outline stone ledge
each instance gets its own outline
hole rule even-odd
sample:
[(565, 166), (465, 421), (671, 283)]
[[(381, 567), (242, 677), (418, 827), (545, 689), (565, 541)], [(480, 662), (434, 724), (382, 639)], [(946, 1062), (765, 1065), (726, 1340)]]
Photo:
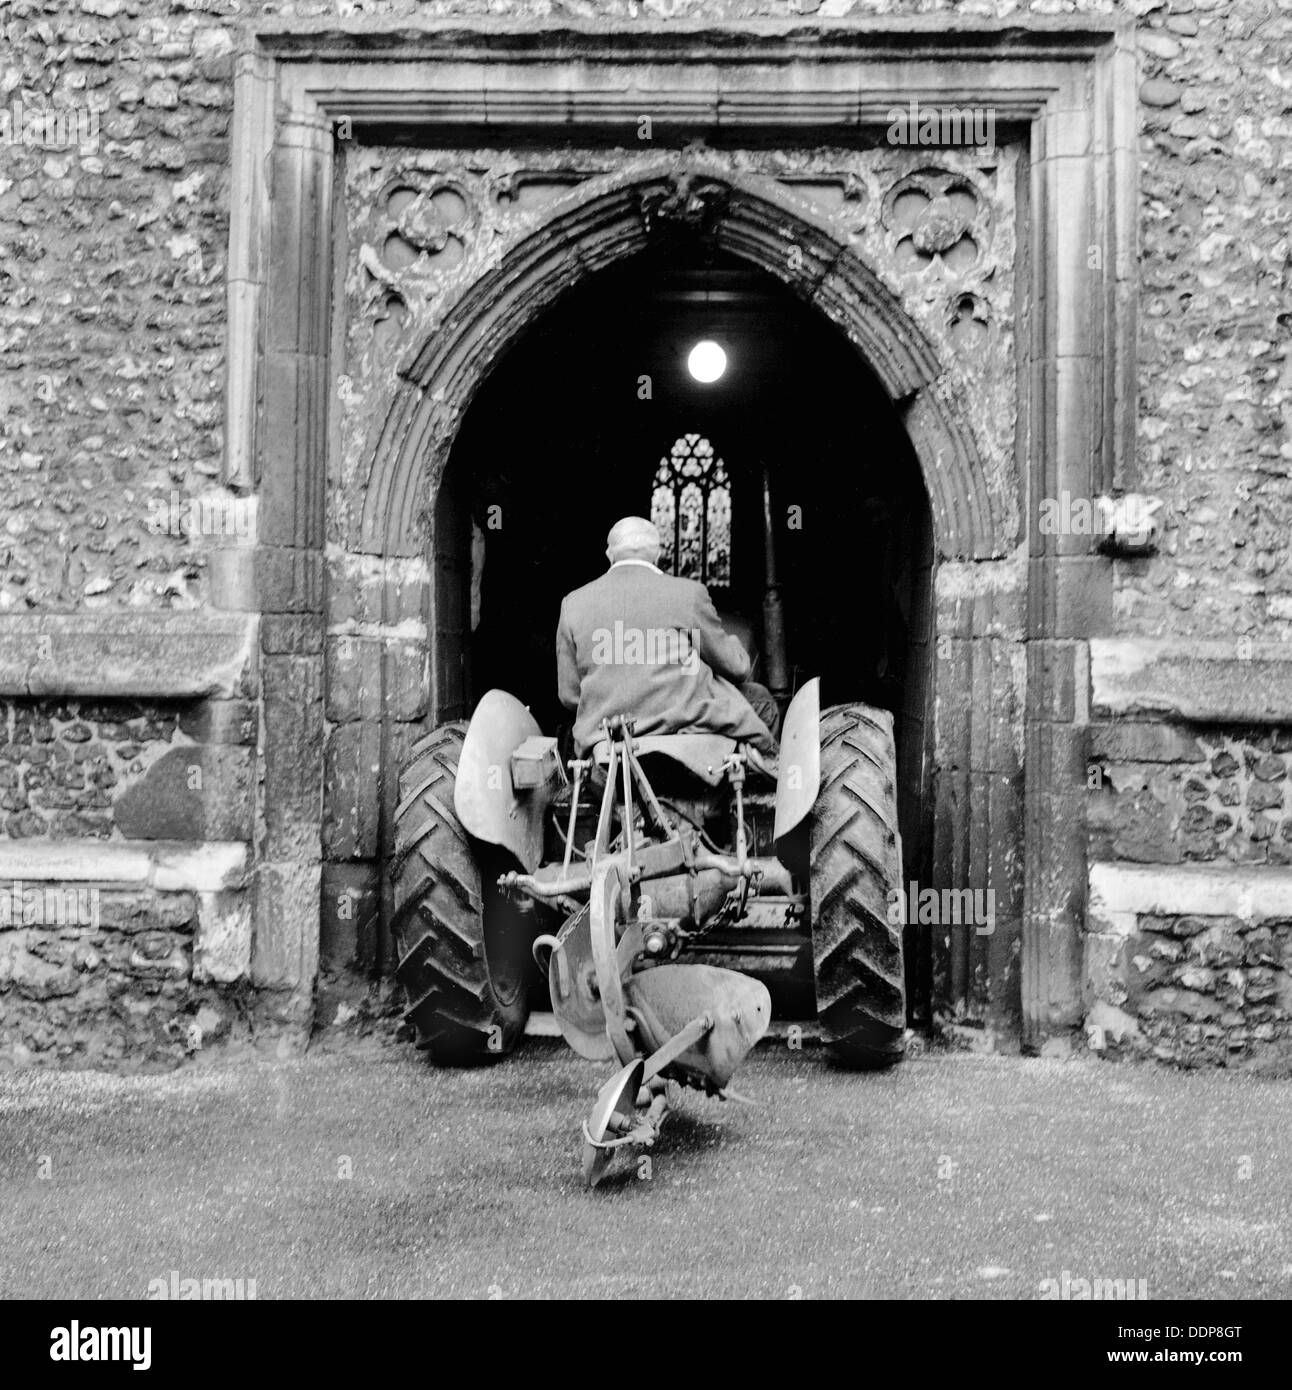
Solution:
[(248, 846), (239, 842), (209, 843), (199, 847), (175, 842), (70, 840), (0, 840), (0, 880), (115, 883), (145, 886), (164, 891), (189, 891), (211, 893), (246, 886)]
[(1103, 759), (1111, 763), (1198, 763), (1206, 757), (1196, 738), (1176, 725), (1168, 723), (1142, 723), (1118, 721), (1110, 723), (1091, 723), (1089, 735), (1089, 752), (1091, 757)]
[(91, 698), (230, 698), (252, 693), (256, 668), (258, 619), (255, 615), (194, 611), (140, 612), (102, 612), (88, 613), (29, 613), (0, 615), (0, 696)]
[[(941, 57), (948, 49), (957, 57), (1023, 58), (1091, 55), (1114, 43), (1131, 47), (1135, 37), (1133, 23), (1126, 16), (1098, 13), (1028, 15), (1026, 26), (1010, 22), (1010, 16), (949, 14), (833, 16), (819, 13), (725, 18), (705, 14), (669, 20), (649, 16), (592, 19), (506, 15), (447, 16), (319, 16), (269, 15), (254, 21), (240, 57), (258, 51), (280, 59), (301, 61), (352, 60), (357, 48), (366, 56), (478, 62), (518, 54), (527, 61), (559, 59), (584, 47), (599, 57), (615, 42), (632, 44), (634, 62), (699, 61), (747, 48), (751, 62), (799, 56), (815, 62), (889, 56), (924, 58), (926, 49)], [(616, 47), (608, 57), (622, 56)]]
[(1157, 715), (1203, 723), (1292, 723), (1292, 644), (1251, 643), (1248, 657), (1240, 655), (1240, 641), (1194, 641), (1117, 639), (1091, 639), (1090, 648), (1092, 713)]
[(1138, 916), (1233, 916), (1250, 922), (1270, 917), (1292, 917), (1292, 868), (1224, 864), (1142, 865), (1119, 862), (1097, 862), (1090, 865), (1087, 934), (1132, 935)]

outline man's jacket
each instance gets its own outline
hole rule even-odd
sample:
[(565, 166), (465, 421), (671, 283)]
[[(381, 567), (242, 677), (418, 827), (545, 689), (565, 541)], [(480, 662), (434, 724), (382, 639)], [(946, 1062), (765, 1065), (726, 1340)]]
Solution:
[(775, 740), (733, 682), (744, 681), (750, 670), (749, 658), (738, 639), (725, 633), (706, 589), (700, 582), (668, 576), (643, 561), (624, 561), (563, 599), (557, 635), (558, 691), (563, 705), (577, 712), (573, 736), (581, 753), (600, 740), (602, 720), (621, 714), (634, 718), (638, 735), (684, 732), (717, 733), (754, 743), (765, 751), (775, 751)]

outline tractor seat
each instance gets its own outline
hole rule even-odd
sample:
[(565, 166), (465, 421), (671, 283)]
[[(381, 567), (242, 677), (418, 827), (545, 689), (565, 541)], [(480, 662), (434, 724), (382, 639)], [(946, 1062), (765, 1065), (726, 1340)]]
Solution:
[[(633, 738), (634, 748), (639, 758), (662, 756), (683, 767), (709, 785), (716, 786), (724, 781), (723, 762), (741, 745), (728, 736), (704, 733), (679, 733), (660, 735), (647, 735)], [(751, 779), (765, 779), (775, 782), (777, 774), (776, 761), (760, 753), (749, 745), (745, 745), (748, 773)], [(601, 739), (592, 749), (592, 758), (599, 767), (607, 766), (610, 759), (610, 741)]]

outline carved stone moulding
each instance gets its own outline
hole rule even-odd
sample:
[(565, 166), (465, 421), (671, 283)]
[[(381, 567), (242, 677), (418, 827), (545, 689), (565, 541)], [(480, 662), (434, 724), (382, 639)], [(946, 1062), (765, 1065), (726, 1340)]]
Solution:
[[(1000, 405), (986, 415), (962, 409), (960, 432), (981, 437), (955, 455), (999, 454), (993, 474), (1007, 479), (1015, 385), (1012, 340), (1003, 312), (995, 351), (973, 358), (970, 374), (962, 351), (968, 332), (987, 325), (989, 298), (1012, 293), (1012, 229), (994, 225), (989, 208), (994, 166), (979, 170), (968, 152), (952, 152), (955, 168), (930, 165), (927, 150), (715, 151), (695, 147), (645, 155), (617, 151), (359, 150), (345, 179), (352, 254), (348, 276), (346, 380), (354, 383), (341, 424), (347, 446), (341, 486), (364, 491), (361, 545), (377, 541), (384, 471), (402, 381), (436, 393), (438, 419), (457, 421), (495, 355), (517, 330), (582, 278), (663, 240), (698, 239), (769, 271), (838, 325), (899, 404), (937, 381), (942, 408), (960, 405), (991, 376), (989, 395)], [(416, 525), (424, 539), (428, 503), (452, 438), (423, 424), (421, 440), (436, 447)], [(946, 240), (911, 269), (912, 228)], [(974, 238), (970, 270), (944, 264), (940, 254)], [(1006, 497), (989, 510), (1012, 536), (1017, 523), (1017, 503)], [(498, 296), (511, 296), (515, 309), (499, 314)], [(997, 221), (1007, 223), (1013, 209), (1006, 202)]]
[[(921, 312), (922, 322), (904, 304), (892, 266), (883, 275), (852, 251), (819, 213), (770, 174), (747, 173), (756, 161), (706, 160), (692, 167), (679, 167), (677, 158), (654, 156), (581, 181), (520, 221), (494, 220), (488, 257), (469, 251), (452, 279), (439, 282), (439, 296), (404, 326), (405, 347), (387, 401), (365, 405), (374, 432), (364, 450), (372, 465), (357, 474), (363, 489), (360, 548), (396, 543), (400, 554), (412, 554), (426, 542), (428, 507), (451, 446), (453, 429), (498, 353), (575, 283), (646, 248), (657, 236), (696, 235), (778, 277), (833, 321), (851, 339), (893, 399), (908, 410), (912, 399), (946, 376), (949, 321)], [(921, 417), (958, 442), (932, 451), (925, 459), (941, 543), (971, 553), (998, 553), (1017, 527), (1016, 487), (1008, 454), (983, 467), (982, 453), (992, 445), (979, 434), (971, 412), (954, 410), (955, 393), (942, 392)], [(1000, 490), (991, 500), (942, 506), (940, 498), (972, 492), (983, 475), (1000, 479)], [(379, 231), (409, 218), (411, 199), (380, 213)], [(997, 360), (1002, 392), (1012, 388), (1012, 361), (1006, 353)], [(462, 178), (428, 183), (432, 199), (443, 186), (464, 187)], [(381, 187), (405, 188), (397, 171)], [(436, 242), (453, 230), (433, 223)]]

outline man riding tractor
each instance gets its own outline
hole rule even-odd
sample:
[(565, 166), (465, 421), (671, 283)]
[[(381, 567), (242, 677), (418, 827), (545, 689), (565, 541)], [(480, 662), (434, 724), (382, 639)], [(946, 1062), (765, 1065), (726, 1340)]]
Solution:
[(662, 544), (655, 524), (637, 516), (617, 521), (607, 539), (608, 572), (567, 596), (562, 604), (556, 639), (559, 698), (575, 714), (574, 740), (582, 753), (602, 738), (605, 721), (621, 715), (632, 717), (638, 735), (696, 733), (718, 734), (753, 747), (764, 757), (774, 759), (777, 747), (772, 728), (780, 722), (775, 702), (766, 688), (749, 680), (750, 658), (737, 637), (726, 635), (704, 584), (663, 574), (657, 566)]
[(523, 705), (501, 690), (486, 693), (468, 724), (443, 725), (417, 744), (401, 776), (392, 869), (400, 978), (419, 1043), (439, 1061), (469, 1061), (507, 1053), (522, 1036), (532, 957), (545, 973), (556, 1021), (570, 1047), (589, 1060), (618, 1062), (583, 1129), (585, 1181), (595, 1185), (620, 1147), (653, 1144), (672, 1101), (671, 1081), (727, 1099), (732, 1074), (771, 1022), (771, 1000), (764, 983), (696, 960), (707, 933), (732, 928), (785, 932), (809, 927), (818, 1012), (825, 1037), (839, 1057), (853, 1066), (888, 1065), (902, 1056), (905, 1024), (902, 930), (889, 911), (901, 873), (891, 715), (857, 704), (820, 711), (818, 681), (808, 681), (789, 704), (777, 750), (775, 700), (749, 679), (750, 660), (739, 640), (725, 632), (704, 585), (659, 572), (660, 537), (651, 522), (630, 516), (616, 524), (608, 539), (609, 572), (564, 599), (557, 636), (559, 698), (574, 712), (574, 757), (565, 762)]

